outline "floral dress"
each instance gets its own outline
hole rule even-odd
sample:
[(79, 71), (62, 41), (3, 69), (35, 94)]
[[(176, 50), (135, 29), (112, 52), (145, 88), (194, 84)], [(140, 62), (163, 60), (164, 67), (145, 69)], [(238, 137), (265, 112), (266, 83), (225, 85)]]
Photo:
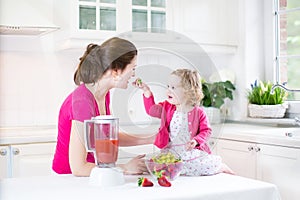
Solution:
[(198, 149), (194, 149), (187, 151), (185, 146), (187, 142), (191, 140), (190, 134), (188, 128), (188, 117), (187, 113), (179, 112), (180, 111), (175, 111), (172, 119), (170, 125), (170, 138), (171, 142), (169, 144), (168, 148), (172, 151), (180, 155), (181, 159), (185, 162), (181, 175), (193, 176), (210, 175), (218, 173), (221, 166), (222, 161), (220, 156), (212, 155)]

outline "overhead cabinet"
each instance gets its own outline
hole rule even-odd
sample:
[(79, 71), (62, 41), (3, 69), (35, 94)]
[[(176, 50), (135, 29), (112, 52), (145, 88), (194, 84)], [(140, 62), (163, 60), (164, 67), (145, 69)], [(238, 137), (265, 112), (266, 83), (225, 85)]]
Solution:
[(64, 1), (54, 0), (56, 5), (54, 10), (55, 14), (55, 22), (61, 27), (61, 31), (57, 32), (55, 35), (56, 40), (59, 45), (59, 48), (64, 49), (80, 47), (82, 46), (83, 40), (96, 41), (97, 43), (101, 43), (101, 41), (113, 36), (117, 36), (119, 34), (134, 31), (132, 32), (151, 33), (158, 33), (166, 29), (166, 1), (164, 0), (156, 1), (158, 0), (144, 0), (140, 1), (134, 0), (124, 0), (120, 1), (114, 0), (80, 0)]
[[(188, 1), (180, 0), (83, 0), (62, 1), (54, 0), (54, 21), (61, 29), (55, 32), (55, 39), (58, 49), (83, 48), (90, 42), (95, 42), (100, 43), (104, 40), (110, 37), (124, 34), (128, 38), (139, 37), (137, 40), (168, 43), (174, 45), (174, 39), (167, 39), (175, 34), (169, 36), (166, 32), (171, 31), (177, 33), (176, 39), (180, 42), (180, 35), (187, 37), (192, 41), (198, 44), (205, 46), (207, 51), (221, 51), (234, 52), (238, 43), (237, 39), (238, 31), (238, 0), (213, 0), (209, 1), (203, 0), (190, 0)], [(139, 33), (133, 36), (125, 34), (130, 32)]]
[(197, 43), (206, 46), (210, 46), (211, 49), (213, 46), (217, 46), (220, 48), (228, 48), (228, 50), (232, 48), (234, 49), (238, 44), (239, 2), (238, 0), (191, 0), (187, 1), (183, 0), (171, 0), (173, 1), (168, 1), (171, 8), (169, 8), (170, 14), (169, 12), (171, 28), (170, 28), (189, 37)]

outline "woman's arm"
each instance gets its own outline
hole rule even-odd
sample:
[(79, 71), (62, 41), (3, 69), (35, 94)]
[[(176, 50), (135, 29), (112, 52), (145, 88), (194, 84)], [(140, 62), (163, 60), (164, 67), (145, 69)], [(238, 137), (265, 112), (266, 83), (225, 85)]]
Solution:
[(72, 122), (70, 139), (69, 150), (69, 157), (70, 167), (73, 175), (78, 176), (89, 176), (91, 172), (92, 168), (94, 168), (95, 164), (86, 161), (87, 153), (84, 142), (83, 123), (79, 121), (73, 120)]
[(153, 144), (156, 134), (149, 134), (141, 136), (132, 134), (128, 134), (123, 132), (120, 132), (119, 135), (119, 145), (122, 146), (132, 146), (148, 144)]

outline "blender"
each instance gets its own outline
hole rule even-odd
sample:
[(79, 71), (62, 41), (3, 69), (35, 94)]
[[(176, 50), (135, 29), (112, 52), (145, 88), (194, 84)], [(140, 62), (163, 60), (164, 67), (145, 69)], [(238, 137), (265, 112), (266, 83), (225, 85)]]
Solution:
[(114, 117), (110, 115), (103, 115), (94, 117), (90, 120), (84, 120), (84, 132), (85, 142), (86, 148), (88, 152), (93, 152), (94, 154), (96, 167), (92, 169), (89, 179), (89, 184), (96, 186), (111, 186), (124, 184), (125, 180), (124, 179), (123, 171), (116, 167), (116, 163), (118, 156), (118, 152), (119, 142), (118, 138), (119, 126), (119, 119)]

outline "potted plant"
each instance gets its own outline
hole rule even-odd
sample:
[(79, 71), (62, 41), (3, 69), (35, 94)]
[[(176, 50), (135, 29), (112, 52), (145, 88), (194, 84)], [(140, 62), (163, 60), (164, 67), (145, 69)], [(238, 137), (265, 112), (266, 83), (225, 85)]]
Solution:
[(249, 104), (248, 103), (249, 115), (250, 117), (273, 118), (282, 118), (284, 115), (287, 108), (287, 104), (285, 102), (287, 95), (286, 91), (281, 88), (275, 88), (273, 93), (271, 93), (272, 88), (273, 84), (269, 81), (260, 81), (256, 80), (253, 85), (252, 83), (250, 88), (252, 89), (248, 90), (247, 96)]
[(202, 89), (204, 96), (204, 97), (201, 102), (201, 105), (204, 106), (206, 112), (211, 123), (220, 123), (221, 121), (221, 114), (220, 109), (223, 105), (225, 103), (225, 99), (229, 98), (227, 99), (233, 100), (233, 91), (236, 89), (232, 82), (228, 80), (226, 81), (220, 81), (211, 83), (207, 82), (204, 80), (202, 80)]

